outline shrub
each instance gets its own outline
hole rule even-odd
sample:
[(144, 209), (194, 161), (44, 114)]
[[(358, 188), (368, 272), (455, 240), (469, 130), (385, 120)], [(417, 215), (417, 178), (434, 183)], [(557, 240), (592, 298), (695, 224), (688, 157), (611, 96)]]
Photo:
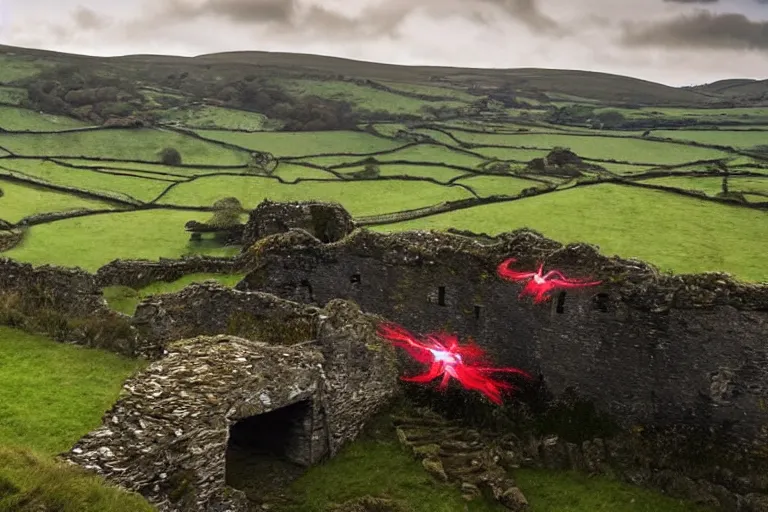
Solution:
[(169, 147), (165, 147), (160, 153), (160, 159), (163, 164), (171, 166), (177, 166), (182, 164), (182, 156), (177, 149)]

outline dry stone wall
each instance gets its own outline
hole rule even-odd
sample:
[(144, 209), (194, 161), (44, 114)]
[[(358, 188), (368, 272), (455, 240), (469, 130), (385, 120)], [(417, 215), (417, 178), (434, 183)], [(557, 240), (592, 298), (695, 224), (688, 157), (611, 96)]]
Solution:
[(159, 281), (172, 282), (186, 275), (197, 273), (226, 274), (240, 271), (244, 262), (237, 258), (224, 258), (201, 256), (195, 256), (178, 260), (162, 258), (158, 261), (140, 260), (115, 260), (99, 268), (95, 274), (96, 282), (100, 287), (115, 286), (125, 286), (136, 289), (142, 288)]
[(87, 316), (103, 310), (107, 307), (101, 292), (90, 273), (77, 268), (69, 269), (47, 265), (35, 267), (30, 264), (22, 263), (6, 258), (0, 258), (0, 294), (17, 294), (30, 301), (39, 309), (47, 308), (54, 309), (67, 316)]

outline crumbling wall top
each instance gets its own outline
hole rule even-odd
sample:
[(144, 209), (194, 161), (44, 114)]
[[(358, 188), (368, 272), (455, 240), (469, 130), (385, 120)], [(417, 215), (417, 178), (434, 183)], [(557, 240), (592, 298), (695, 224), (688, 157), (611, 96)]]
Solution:
[(384, 234), (358, 228), (347, 237), (335, 243), (323, 244), (306, 232), (295, 230), (265, 238), (250, 248), (250, 254), (255, 265), (261, 259), (299, 253), (312, 255), (321, 261), (332, 261), (344, 254), (373, 259), (389, 265), (438, 266), (459, 269), (472, 265), (480, 272), (493, 273), (497, 265), (507, 257), (517, 258), (519, 266), (533, 268), (541, 261), (549, 268), (557, 268), (577, 276), (588, 276), (611, 286), (626, 301), (639, 308), (660, 311), (673, 307), (682, 309), (720, 305), (728, 305), (744, 310), (768, 310), (768, 283), (757, 284), (740, 282), (728, 274), (719, 272), (673, 275), (660, 272), (656, 267), (643, 261), (600, 254), (598, 246), (582, 243), (562, 244), (531, 230), (522, 229), (502, 234), (494, 238), (495, 242), (481, 241), (467, 235), (434, 231), (413, 231)]

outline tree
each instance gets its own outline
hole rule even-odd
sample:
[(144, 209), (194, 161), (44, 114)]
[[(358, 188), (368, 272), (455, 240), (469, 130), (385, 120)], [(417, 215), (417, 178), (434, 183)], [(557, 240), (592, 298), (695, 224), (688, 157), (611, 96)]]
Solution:
[(228, 229), (240, 225), (240, 215), (246, 211), (239, 200), (234, 197), (227, 197), (218, 200), (212, 205), (213, 213), (212, 217), (206, 222), (207, 226), (220, 229)]
[(181, 165), (182, 161), (181, 155), (177, 149), (170, 147), (165, 147), (160, 153), (160, 159), (163, 164), (171, 166), (176, 166)]

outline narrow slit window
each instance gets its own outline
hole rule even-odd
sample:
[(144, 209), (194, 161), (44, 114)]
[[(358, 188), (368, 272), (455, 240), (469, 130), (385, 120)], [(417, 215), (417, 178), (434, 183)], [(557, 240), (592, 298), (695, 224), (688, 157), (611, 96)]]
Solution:
[(599, 293), (593, 297), (593, 305), (596, 310), (603, 312), (609, 312), (610, 296), (606, 293)]
[(474, 308), (474, 316), (475, 320), (479, 320), (481, 316), (482, 308), (483, 307), (479, 305), (475, 305)]
[(556, 302), (556, 313), (560, 314), (564, 313), (564, 307), (566, 295), (566, 292), (562, 291), (558, 294)]
[(361, 282), (361, 275), (358, 273), (351, 275), (350, 280), (351, 284), (360, 284)]
[(446, 306), (445, 299), (446, 291), (444, 286), (440, 286), (438, 289), (438, 305), (442, 306)]

